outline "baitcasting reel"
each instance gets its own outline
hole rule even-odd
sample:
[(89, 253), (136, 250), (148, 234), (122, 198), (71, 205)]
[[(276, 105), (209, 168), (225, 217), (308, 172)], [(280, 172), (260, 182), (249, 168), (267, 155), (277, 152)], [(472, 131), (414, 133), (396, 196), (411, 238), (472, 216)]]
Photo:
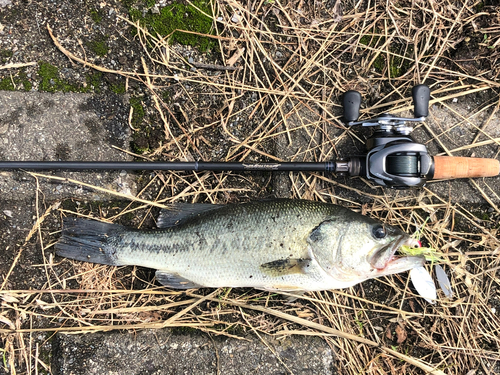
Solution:
[(424, 122), (428, 114), (428, 108), (430, 97), (430, 88), (425, 85), (417, 85), (412, 89), (415, 118), (407, 118), (399, 117), (386, 113), (381, 116), (362, 121), (358, 121), (361, 99), (360, 93), (356, 91), (347, 91), (343, 97), (344, 120), (348, 126), (362, 125), (366, 127), (371, 126), (377, 127), (373, 136), (366, 141), (367, 156), (351, 157), (343, 164), (336, 167), (337, 172), (346, 173), (352, 176), (360, 175), (374, 181), (379, 185), (395, 188), (404, 188), (424, 185), (427, 180), (434, 178), (434, 164), (433, 159), (429, 154), (425, 145), (417, 143), (409, 136), (413, 129), (407, 122)]
[(500, 174), (500, 164), (498, 160), (493, 159), (439, 156), (430, 156), (425, 145), (417, 143), (409, 136), (413, 128), (405, 124), (409, 122), (424, 122), (428, 114), (428, 109), (430, 97), (430, 90), (428, 86), (420, 84), (412, 88), (415, 118), (404, 118), (388, 114), (358, 122), (361, 99), (360, 93), (356, 91), (347, 91), (343, 96), (344, 120), (348, 126), (360, 125), (378, 127), (372, 137), (366, 141), (367, 156), (351, 157), (341, 164), (337, 162), (336, 171), (354, 176), (363, 176), (382, 186), (400, 189), (423, 186), (430, 179), (448, 179), (472, 177), (491, 177)]

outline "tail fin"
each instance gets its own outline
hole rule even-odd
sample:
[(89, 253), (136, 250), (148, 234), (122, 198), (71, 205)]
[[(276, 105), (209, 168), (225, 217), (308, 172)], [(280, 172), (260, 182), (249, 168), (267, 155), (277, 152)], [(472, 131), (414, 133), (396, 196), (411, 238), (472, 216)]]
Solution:
[(77, 218), (64, 218), (63, 225), (62, 236), (55, 245), (57, 255), (76, 260), (109, 265), (121, 265), (118, 261), (114, 244), (117, 235), (127, 230), (119, 225)]

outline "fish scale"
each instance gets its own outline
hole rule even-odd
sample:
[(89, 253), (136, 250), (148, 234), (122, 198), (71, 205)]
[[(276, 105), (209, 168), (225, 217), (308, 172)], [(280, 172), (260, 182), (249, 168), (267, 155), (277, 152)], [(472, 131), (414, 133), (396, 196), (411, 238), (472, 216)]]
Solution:
[[(300, 212), (298, 207), (270, 206), (268, 210), (253, 210), (249, 207), (241, 205), (228, 208), (208, 217), (202, 215), (184, 226), (168, 228), (163, 231), (142, 232), (126, 232), (113, 246), (123, 246), (118, 259), (119, 264), (139, 264), (146, 267), (155, 268), (180, 274), (202, 286), (259, 286), (271, 276), (262, 273), (260, 265), (280, 259), (308, 257), (307, 236), (312, 229), (326, 218), (326, 214), (318, 211)], [(297, 279), (299, 275), (281, 275), (281, 282)], [(295, 225), (289, 223), (292, 217), (299, 222)], [(195, 266), (201, 262), (203, 267)], [(226, 284), (231, 280), (232, 285)]]
[[(65, 220), (62, 236), (56, 246), (57, 254), (73, 259), (113, 265), (135, 265), (157, 269), (157, 277), (161, 284), (174, 288), (215, 287), (249, 287), (277, 291), (302, 291), (321, 290), (347, 287), (367, 279), (385, 274), (384, 270), (376, 269), (370, 264), (371, 257), (377, 253), (377, 262), (386, 259), (377, 250), (388, 252), (387, 263), (391, 263), (395, 245), (406, 241), (409, 237), (398, 229), (386, 226), (387, 236), (382, 239), (374, 238), (373, 229), (381, 223), (337, 205), (301, 200), (271, 200), (221, 206), (202, 205), (200, 209), (188, 204), (174, 205), (172, 213), (163, 213), (167, 228), (144, 231), (126, 228), (118, 225), (79, 219)], [(408, 257), (404, 260), (398, 259), (398, 266), (389, 273), (400, 272), (421, 264), (421, 258)]]

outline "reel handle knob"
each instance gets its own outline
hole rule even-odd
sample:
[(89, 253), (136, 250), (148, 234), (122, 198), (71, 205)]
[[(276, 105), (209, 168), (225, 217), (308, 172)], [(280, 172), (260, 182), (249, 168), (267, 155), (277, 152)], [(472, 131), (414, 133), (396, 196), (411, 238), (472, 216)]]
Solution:
[(359, 113), (361, 102), (361, 95), (358, 91), (352, 90), (348, 90), (350, 91), (345, 92), (343, 96), (343, 109), (344, 113), (343, 116), (346, 122), (353, 122), (357, 121), (359, 117)]
[(416, 118), (423, 117), (428, 117), (428, 110), (430, 98), (430, 90), (428, 86), (423, 84), (418, 85), (413, 87), (412, 92), (413, 99), (414, 103), (414, 115)]

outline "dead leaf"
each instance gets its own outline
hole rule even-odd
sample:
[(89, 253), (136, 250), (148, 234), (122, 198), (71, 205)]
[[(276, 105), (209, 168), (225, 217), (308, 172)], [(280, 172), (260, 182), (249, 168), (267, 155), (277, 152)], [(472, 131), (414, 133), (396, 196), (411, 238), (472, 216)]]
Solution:
[(312, 312), (306, 310), (304, 311), (299, 310), (295, 312), (299, 318), (310, 318), (315, 316), (315, 314), (311, 313)]
[(8, 294), (4, 294), (1, 298), (3, 298), (1, 299), (7, 303), (19, 303), (19, 299), (15, 297), (12, 295)]
[(391, 326), (391, 324), (389, 324), (386, 329), (386, 337), (390, 340), (392, 341), (393, 340), (393, 336)]
[(38, 307), (42, 309), (42, 310), (46, 310), (54, 308), (54, 306), (42, 300), (38, 299), (35, 300), (35, 301)]
[(229, 46), (227, 48), (228, 51), (232, 51), (236, 49), (237, 47), (238, 40), (235, 38), (231, 38), (231, 40), (229, 42)]
[(228, 59), (226, 63), (228, 67), (229, 66), (233, 66), (237, 61), (243, 54), (245, 52), (245, 48), (244, 47), (242, 48), (238, 48), (236, 52), (234, 53), (232, 57)]
[(337, 0), (332, 10), (333, 23), (334, 22), (340, 22), (342, 19), (343, 14), (343, 10), (341, 0)]
[(138, 314), (138, 318), (143, 322), (151, 322), (160, 321), (161, 319), (161, 315), (157, 312), (154, 311), (150, 312), (141, 312)]
[(397, 337), (397, 343), (400, 344), (404, 342), (407, 338), (407, 333), (405, 329), (400, 325), (398, 325), (395, 330)]
[(9, 328), (13, 330), (15, 329), (15, 325), (13, 324), (11, 320), (10, 320), (6, 317), (2, 315), (0, 315), (0, 323), (6, 324)]

